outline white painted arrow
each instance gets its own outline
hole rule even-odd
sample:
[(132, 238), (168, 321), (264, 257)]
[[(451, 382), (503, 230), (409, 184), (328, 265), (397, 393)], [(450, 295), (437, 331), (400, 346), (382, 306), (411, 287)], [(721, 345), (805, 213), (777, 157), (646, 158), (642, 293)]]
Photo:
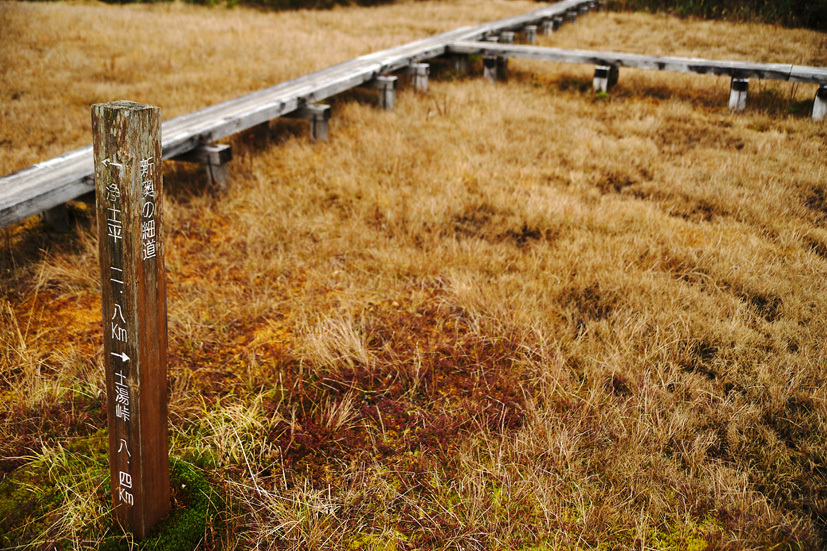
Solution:
[(130, 360), (129, 356), (124, 353), (119, 353), (111, 352), (112, 355), (121, 359), (121, 361), (125, 362)]
[(102, 164), (107, 167), (114, 166), (121, 168), (123, 168), (122, 164), (111, 161), (107, 158), (102, 161)]

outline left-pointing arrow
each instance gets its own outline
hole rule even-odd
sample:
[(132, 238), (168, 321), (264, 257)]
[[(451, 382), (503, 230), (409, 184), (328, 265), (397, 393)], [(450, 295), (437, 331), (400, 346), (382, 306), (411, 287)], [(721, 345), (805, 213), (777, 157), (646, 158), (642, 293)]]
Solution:
[(130, 360), (129, 356), (124, 353), (119, 353), (111, 352), (112, 355), (121, 359), (121, 361), (125, 362)]

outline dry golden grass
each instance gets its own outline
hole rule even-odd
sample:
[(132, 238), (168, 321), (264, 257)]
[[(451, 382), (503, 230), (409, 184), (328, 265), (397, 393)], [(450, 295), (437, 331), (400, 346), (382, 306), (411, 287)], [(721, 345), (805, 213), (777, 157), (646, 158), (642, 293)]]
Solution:
[[(330, 143), (310, 143), (302, 126), (274, 122), (269, 142), (256, 149), (238, 137), (230, 193), (211, 194), (197, 171), (169, 163), (166, 169), (170, 344), (171, 454), (200, 465), (228, 499), (227, 529), (207, 542), (212, 548), (313, 549), (820, 549), (827, 529), (827, 198), (827, 128), (808, 119), (813, 87), (754, 83), (746, 113), (727, 111), (728, 81), (712, 77), (623, 71), (609, 99), (592, 95), (590, 68), (511, 61), (510, 83), (492, 86), (477, 78), (435, 77), (427, 94), (401, 91), (395, 112), (380, 112), (364, 96), (335, 100)], [(531, 2), (404, 2), (391, 7), (280, 14), (171, 5), (118, 8), (93, 4), (0, 4), (5, 21), (44, 51), (56, 52), (61, 28), (88, 29), (86, 44), (42, 70), (66, 72), (63, 87), (53, 89), (41, 75), (2, 77), (50, 107), (43, 120), (58, 120), (73, 94), (69, 81), (88, 88), (65, 127), (37, 123), (11, 102), (2, 124), (8, 170), (82, 143), (89, 104), (118, 94), (161, 105), (167, 118), (371, 50), (397, 44), (426, 34), (537, 7)], [(101, 426), (102, 379), (97, 296), (96, 236), (88, 212), (77, 206), (73, 234), (59, 237), (33, 221), (4, 233), (0, 325), (0, 453), (3, 477), (43, 463), (56, 472), (69, 461), (58, 446), (86, 438)], [(824, 36), (817, 33), (613, 13), (588, 16), (543, 43), (577, 47), (824, 65)], [(112, 28), (142, 19), (161, 29), (156, 55), (171, 52), (163, 77), (139, 82), (137, 70), (121, 83), (89, 84), (88, 56), (106, 63)], [(93, 548), (101, 537), (107, 493), (79, 476), (63, 485), (84, 499), (57, 501), (54, 538)], [(327, 41), (321, 27), (335, 34), (342, 51), (298, 47), (300, 41)], [(276, 60), (265, 45), (286, 53)], [(37, 149), (50, 132), (54, 143)]]

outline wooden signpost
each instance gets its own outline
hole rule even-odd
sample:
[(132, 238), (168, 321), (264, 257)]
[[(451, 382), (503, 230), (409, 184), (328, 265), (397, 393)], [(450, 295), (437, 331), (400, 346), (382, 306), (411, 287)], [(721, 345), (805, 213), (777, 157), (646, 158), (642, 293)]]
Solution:
[(116, 517), (123, 527), (142, 539), (170, 510), (169, 470), (167, 424), (167, 326), (163, 231), (160, 122), (160, 108), (120, 101), (92, 106), (96, 203), (100, 258), (110, 464), (112, 495)]

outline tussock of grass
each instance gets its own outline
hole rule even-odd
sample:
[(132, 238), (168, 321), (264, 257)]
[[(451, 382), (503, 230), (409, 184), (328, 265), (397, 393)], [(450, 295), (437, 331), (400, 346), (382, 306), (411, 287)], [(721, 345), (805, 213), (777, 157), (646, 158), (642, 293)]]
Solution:
[[(825, 365), (825, 128), (787, 107), (812, 95), (810, 87), (757, 89), (759, 100), (739, 115), (726, 110), (727, 83), (715, 78), (625, 71), (607, 99), (593, 97), (590, 69), (512, 61), (510, 83), (492, 86), (476, 78), (433, 78), (427, 95), (401, 90), (395, 112), (383, 112), (357, 97), (335, 100), (330, 143), (311, 143), (303, 131), (274, 125), (270, 137), (254, 149), (248, 136), (236, 136), (231, 191), (213, 195), (191, 167), (165, 166), (170, 334), (170, 429), (172, 454), (201, 465), (226, 502), (226, 531), (207, 531), (205, 548), (332, 549), (818, 549), (824, 545), (827, 477)], [(32, 221), (4, 232), (0, 326), (0, 441), (2, 477), (14, 476), (76, 436), (90, 435), (103, 425), (94, 226), (87, 211), (77, 206), (74, 233), (61, 239)], [(774, 52), (797, 49), (815, 65), (823, 51), (818, 34), (610, 13), (589, 16), (552, 37), (555, 45), (599, 36), (606, 49), (633, 50), (615, 26), (644, 29), (629, 38), (641, 50), (661, 48), (665, 34), (686, 50), (665, 53), (717, 57), (719, 34), (734, 44), (771, 31), (773, 39), (753, 43), (754, 59), (780, 61)], [(414, 3), (379, 9), (390, 23), (387, 35), (361, 9), (334, 11), (337, 29), (375, 27), (342, 55), (406, 40), (400, 30), (408, 20), (411, 35), (428, 30), (414, 15), (422, 10), (451, 28), (474, 2)], [(126, 8), (184, 33), (190, 20), (233, 27), (252, 14), (174, 6)], [(53, 5), (20, 7), (42, 15), (72, 12), (71, 17), (121, 17), (112, 7)], [(268, 25), (290, 24), (299, 32), (324, 25), (331, 13), (267, 16)], [(108, 497), (79, 482), (71, 490), (101, 508)], [(214, 78), (216, 94), (238, 95), (247, 84)], [(182, 112), (202, 105), (184, 92), (168, 98)], [(77, 547), (102, 539), (100, 524), (90, 523)], [(72, 504), (59, 499), (54, 506), (61, 530)], [(20, 143), (19, 156), (37, 144), (37, 130)], [(504, 13), (534, 6), (492, 1)], [(244, 72), (266, 71), (251, 59)]]

